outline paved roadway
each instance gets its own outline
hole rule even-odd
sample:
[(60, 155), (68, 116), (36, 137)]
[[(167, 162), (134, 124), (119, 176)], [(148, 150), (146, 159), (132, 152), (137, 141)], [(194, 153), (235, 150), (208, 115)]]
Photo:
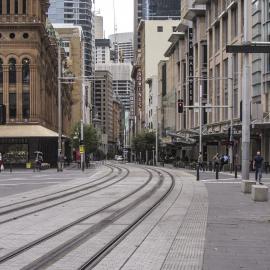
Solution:
[(38, 172), (34, 172), (31, 170), (13, 169), (12, 174), (8, 169), (0, 173), (0, 197), (3, 197), (11, 195), (25, 192), (37, 189), (45, 188), (51, 186), (51, 185), (64, 184), (69, 181), (79, 179), (83, 177), (89, 176), (97, 172), (94, 170), (86, 170), (84, 173), (80, 170), (64, 170), (64, 172), (58, 172), (54, 169), (46, 170)]
[[(94, 269), (99, 270), (115, 270), (119, 269), (132, 270), (144, 269), (149, 270), (165, 269), (206, 270), (270, 270), (270, 202), (256, 203), (251, 200), (250, 195), (246, 195), (240, 192), (240, 179), (234, 179), (232, 174), (220, 173), (219, 180), (215, 180), (215, 173), (201, 172), (200, 181), (195, 181), (195, 172), (177, 169), (161, 168), (175, 175), (175, 187), (164, 202), (143, 221), (110, 252)], [(120, 165), (127, 168), (131, 168), (131, 174), (125, 182), (91, 197), (87, 197), (80, 201), (76, 201), (50, 211), (17, 220), (11, 223), (0, 224), (0, 257), (10, 250), (27, 242), (31, 237), (32, 241), (44, 234), (44, 228), (53, 229), (61, 226), (83, 215), (85, 211), (103, 205), (107, 201), (117, 197), (146, 179), (146, 174), (136, 165)], [(96, 178), (106, 171), (104, 166), (96, 169), (89, 169), (83, 173), (79, 170), (66, 170), (62, 173), (58, 173), (54, 170), (43, 171), (39, 173), (24, 170), (11, 172), (0, 173), (0, 206), (25, 198), (33, 197), (66, 187), (70, 187), (76, 183), (84, 184), (90, 177)], [(105, 228), (101, 235), (97, 235), (68, 253), (63, 257), (54, 261), (47, 269), (62, 270), (77, 269), (89, 254), (94, 251), (121, 228), (127, 224), (138, 214), (140, 209), (135, 209), (115, 222), (113, 226)], [(98, 219), (94, 218), (68, 233), (38, 248), (8, 262), (0, 264), (0, 269), (6, 270), (29, 269), (22, 267), (30, 261), (40, 257), (42, 252), (56, 246), (91, 224), (96, 224)], [(264, 175), (263, 182), (270, 187), (270, 175)], [(151, 202), (145, 201), (141, 206), (147, 206)], [(35, 218), (35, 224), (31, 224), (31, 218)], [(19, 233), (22, 228), (26, 228), (24, 232)], [(106, 215), (112, 212), (107, 210)]]

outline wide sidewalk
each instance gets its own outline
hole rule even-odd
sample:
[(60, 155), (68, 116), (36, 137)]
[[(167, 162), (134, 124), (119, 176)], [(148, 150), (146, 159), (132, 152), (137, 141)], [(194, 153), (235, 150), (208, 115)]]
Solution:
[[(241, 269), (258, 270), (270, 270), (270, 202), (253, 202), (250, 194), (243, 194), (240, 187), (241, 183), (241, 174), (236, 180), (233, 174), (225, 173), (220, 173), (219, 180), (215, 180), (215, 172), (200, 172), (200, 179), (205, 185), (208, 192), (208, 211), (206, 237), (204, 251), (203, 270), (237, 270)], [(264, 174), (262, 180), (264, 184), (270, 187), (270, 174)], [(250, 173), (250, 179), (254, 179), (254, 173)], [(193, 171), (187, 171), (195, 176), (197, 174)]]
[[(196, 232), (194, 221), (201, 225), (204, 223), (201, 216), (195, 213), (199, 211), (203, 211), (202, 205), (196, 204), (190, 204), (180, 227), (184, 227), (186, 222), (189, 227), (188, 233), (182, 231), (183, 234), (175, 237), (180, 240), (174, 248), (174, 245), (167, 255), (166, 262), (161, 269), (192, 269), (215, 270), (270, 270), (270, 202), (254, 202), (251, 198), (251, 194), (243, 194), (241, 191), (241, 183), (240, 174), (236, 180), (232, 174), (222, 172), (219, 176), (219, 180), (215, 180), (215, 172), (200, 172), (200, 181), (193, 182), (193, 189), (198, 191), (193, 192), (193, 198), (197, 197), (201, 197), (204, 192), (202, 185), (206, 186), (207, 194), (207, 205), (203, 206), (205, 211), (207, 207), (207, 214), (205, 234), (203, 250), (203, 259), (201, 263), (195, 255), (199, 255), (198, 250), (198, 236)], [(188, 176), (185, 182), (182, 173), (188, 173), (196, 177), (196, 171), (177, 169), (171, 167), (170, 171), (175, 172), (176, 176), (180, 174), (184, 184), (191, 180)], [(270, 187), (270, 174), (264, 174), (263, 179), (264, 184)], [(250, 178), (254, 179), (254, 174), (250, 173)], [(193, 247), (193, 253), (190, 251)], [(136, 269), (131, 267), (127, 269)]]

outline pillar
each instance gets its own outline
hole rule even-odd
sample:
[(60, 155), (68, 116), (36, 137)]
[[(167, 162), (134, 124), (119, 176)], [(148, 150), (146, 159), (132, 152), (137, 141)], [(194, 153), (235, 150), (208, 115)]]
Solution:
[(16, 107), (17, 115), (16, 119), (19, 119), (17, 120), (22, 121), (22, 88), (22, 65), (20, 64), (21, 65), (16, 65), (16, 82), (17, 80), (16, 87)]
[(6, 120), (8, 123), (9, 119), (9, 94), (8, 96), (9, 90), (9, 86), (8, 77), (9, 79), (8, 72), (8, 65), (3, 65), (3, 104), (7, 105), (6, 106)]
[(37, 110), (36, 109), (37, 105), (36, 92), (37, 92), (36, 85), (36, 68), (35, 66), (30, 64), (30, 119), (36, 119)]

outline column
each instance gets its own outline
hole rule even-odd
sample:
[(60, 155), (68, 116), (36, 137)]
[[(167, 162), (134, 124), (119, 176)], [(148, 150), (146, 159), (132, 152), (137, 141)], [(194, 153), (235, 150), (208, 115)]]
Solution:
[(3, 65), (3, 104), (7, 105), (6, 106), (6, 120), (8, 123), (9, 119), (9, 94), (8, 96), (9, 91), (8, 72), (8, 68), (9, 66), (7, 65)]
[(18, 65), (16, 65), (16, 76), (17, 80), (16, 87), (16, 106), (17, 114), (16, 119), (18, 119), (18, 121), (22, 121), (22, 87), (23, 89), (22, 82), (22, 65), (20, 64)]
[(36, 85), (35, 72), (36, 74), (35, 66), (30, 64), (30, 119), (36, 118)]
[(10, 0), (10, 14), (13, 15), (14, 15), (15, 11), (15, 5), (13, 4), (15, 4), (14, 1), (15, 0)]

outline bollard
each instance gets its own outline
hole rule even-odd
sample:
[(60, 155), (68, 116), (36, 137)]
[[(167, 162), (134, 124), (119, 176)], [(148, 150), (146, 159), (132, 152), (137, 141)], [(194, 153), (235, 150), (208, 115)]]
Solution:
[(236, 180), (238, 176), (237, 175), (237, 166), (235, 166), (235, 178)]
[(199, 181), (199, 166), (198, 164), (196, 169), (197, 173), (197, 181)]
[(12, 164), (10, 162), (10, 173), (12, 173)]
[(219, 177), (219, 166), (216, 166), (216, 178), (218, 181)]

